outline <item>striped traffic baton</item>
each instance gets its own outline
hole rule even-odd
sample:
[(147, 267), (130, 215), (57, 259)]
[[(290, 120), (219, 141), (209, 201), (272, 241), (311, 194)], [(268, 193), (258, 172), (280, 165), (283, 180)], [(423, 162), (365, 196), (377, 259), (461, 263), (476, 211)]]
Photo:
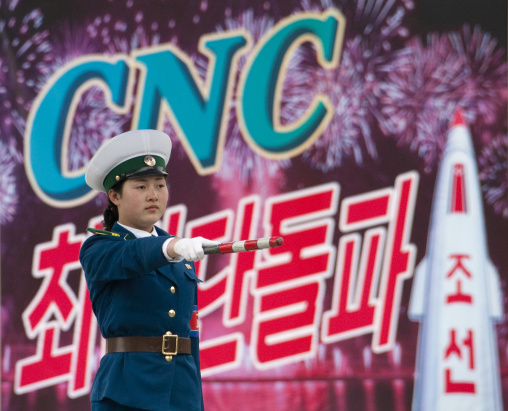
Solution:
[(204, 254), (223, 254), (247, 251), (252, 251), (270, 248), (280, 247), (283, 243), (283, 238), (274, 236), (275, 237), (270, 237), (251, 240), (236, 241), (224, 243), (212, 246), (203, 246)]

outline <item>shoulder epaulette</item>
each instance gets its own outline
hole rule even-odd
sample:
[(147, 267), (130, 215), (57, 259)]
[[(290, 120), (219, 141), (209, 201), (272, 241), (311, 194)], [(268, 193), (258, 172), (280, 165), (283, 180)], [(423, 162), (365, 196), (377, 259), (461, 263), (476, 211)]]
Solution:
[[(93, 228), (87, 228), (87, 231), (97, 235), (104, 235), (116, 237), (122, 237), (117, 233), (111, 232), (111, 231), (95, 229)], [(130, 240), (134, 238), (130, 235), (130, 234), (126, 234), (123, 238), (125, 240)]]

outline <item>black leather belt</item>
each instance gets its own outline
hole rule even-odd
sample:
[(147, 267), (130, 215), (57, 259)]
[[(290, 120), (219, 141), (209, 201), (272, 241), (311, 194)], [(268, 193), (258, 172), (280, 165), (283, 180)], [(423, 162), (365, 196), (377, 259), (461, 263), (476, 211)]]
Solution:
[(157, 352), (167, 356), (182, 354), (191, 354), (191, 339), (171, 334), (167, 334), (160, 337), (115, 337), (106, 339), (106, 353), (131, 352)]

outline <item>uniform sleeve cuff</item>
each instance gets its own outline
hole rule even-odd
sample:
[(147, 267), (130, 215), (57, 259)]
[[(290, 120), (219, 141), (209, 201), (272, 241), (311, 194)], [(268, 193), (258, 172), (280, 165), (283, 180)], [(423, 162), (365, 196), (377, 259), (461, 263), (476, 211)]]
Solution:
[(174, 258), (170, 256), (169, 255), (167, 252), (167, 248), (169, 244), (170, 241), (174, 239), (174, 237), (170, 237), (172, 238), (169, 238), (163, 243), (162, 250), (164, 256), (168, 262), (176, 263), (181, 261), (184, 259), (181, 257), (176, 257)]

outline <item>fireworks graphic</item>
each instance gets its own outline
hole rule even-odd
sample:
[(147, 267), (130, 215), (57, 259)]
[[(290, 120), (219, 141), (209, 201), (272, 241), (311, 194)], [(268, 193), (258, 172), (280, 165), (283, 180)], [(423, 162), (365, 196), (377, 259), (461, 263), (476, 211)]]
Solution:
[(0, 168), (2, 172), (0, 175), (0, 221), (2, 225), (13, 221), (18, 205), (18, 195), (15, 174), (15, 169), (22, 161), (22, 156), (16, 149), (16, 144), (13, 138), (8, 142), (0, 141)]
[(505, 218), (508, 218), (508, 137), (506, 134), (498, 136), (485, 145), (478, 157), (479, 167), (479, 178), (481, 182), (484, 195), (487, 203), (492, 206), (493, 210)]
[(377, 108), (380, 94), (379, 72), (386, 59), (387, 51), (392, 49), (392, 41), (408, 35), (408, 30), (402, 25), (406, 11), (414, 7), (411, 1), (399, 2), (382, 0), (373, 2), (345, 2), (336, 6), (330, 1), (323, 0), (319, 6), (305, 1), (302, 6), (305, 11), (314, 11), (335, 7), (344, 11), (347, 23), (340, 65), (328, 71), (315, 64), (315, 48), (302, 47), (297, 50), (295, 59), (291, 63), (282, 93), (283, 123), (288, 124), (300, 118), (318, 93), (328, 97), (334, 108), (334, 114), (330, 123), (316, 143), (302, 155), (314, 168), (327, 172), (342, 165), (344, 158), (352, 158), (359, 166), (365, 162), (365, 151), (369, 157), (376, 159), (377, 153), (372, 128), (376, 120), (382, 118)]
[(0, 119), (1, 135), (6, 138), (14, 134), (18, 124), (17, 118), (15, 117), (16, 111), (11, 99), (13, 96), (13, 89), (9, 85), (9, 67), (3, 55), (0, 55)]
[(0, 176), (0, 221), (2, 225), (12, 222), (18, 207), (17, 179), (15, 173), (17, 166), (22, 163), (22, 156), (19, 150), (17, 141), (22, 141), (25, 125), (25, 118), (31, 103), (31, 99), (35, 93), (33, 75), (44, 73), (44, 65), (38, 64), (48, 58), (44, 55), (50, 48), (48, 41), (48, 31), (43, 28), (43, 15), (39, 9), (35, 9), (24, 15), (17, 9), (19, 1), (12, 1), (7, 3), (0, 2), (0, 32), (1, 36), (0, 73), (0, 166), (2, 172)]
[[(273, 177), (280, 169), (289, 166), (289, 160), (283, 160), (277, 161), (264, 158), (255, 153), (246, 143), (237, 122), (235, 111), (236, 105), (236, 86), (235, 88), (228, 123), (227, 138), (224, 150), (223, 160), (221, 168), (214, 176), (220, 180), (229, 180), (236, 176), (243, 185), (247, 185), (253, 180), (260, 182), (264, 181), (268, 177)], [(264, 14), (258, 17), (254, 13), (253, 9), (249, 9), (241, 13), (237, 18), (229, 17), (226, 18), (224, 26), (216, 26), (217, 32), (241, 29), (247, 30), (250, 34), (254, 43), (258, 42), (268, 30), (272, 28), (275, 20)], [(235, 77), (238, 78), (244, 67), (250, 53), (246, 53), (239, 58), (237, 63)]]
[[(104, 140), (122, 132), (123, 125), (129, 120), (128, 116), (117, 114), (107, 107), (103, 90), (97, 86), (92, 86), (82, 94), (75, 110), (70, 134), (67, 161), (69, 171), (77, 170), (85, 166)], [(35, 78), (35, 89), (40, 91), (44, 86), (57, 71), (78, 58), (103, 51), (99, 43), (87, 34), (83, 27), (72, 27), (64, 21), (60, 26), (56, 38), (62, 41), (56, 40), (52, 43), (52, 63), (44, 65), (46, 74)]]
[(379, 126), (386, 135), (395, 137), (400, 145), (409, 147), (411, 151), (415, 151), (423, 159), (427, 172), (434, 167), (444, 146), (449, 123), (453, 113), (460, 101), (459, 88), (464, 81), (466, 75), (463, 69), (463, 63), (452, 50), (449, 37), (432, 34), (427, 40), (427, 46), (418, 38), (411, 39), (405, 48), (397, 52), (392, 60), (384, 66), (387, 80), (381, 83), (381, 95), (380, 99), (382, 119)]
[(307, 11), (319, 11), (332, 8), (340, 10), (344, 15), (347, 21), (346, 28), (346, 38), (353, 38), (359, 35), (363, 38), (369, 40), (373, 49), (380, 47), (387, 51), (392, 48), (391, 41), (394, 39), (407, 37), (409, 33), (408, 29), (402, 24), (407, 12), (414, 9), (414, 2), (411, 0), (372, 0), (368, 1), (364, 0), (322, 0), (318, 2), (310, 0), (303, 0), (301, 6), (302, 10)]
[[(105, 54), (113, 55), (119, 53), (129, 54), (136, 50), (171, 43), (179, 47), (179, 38), (177, 34), (177, 19), (169, 13), (149, 13), (146, 8), (136, 8), (137, 4), (131, 0), (124, 2), (115, 2), (115, 7), (120, 6), (128, 9), (128, 13), (119, 13), (117, 18), (114, 9), (100, 16), (96, 16), (91, 23), (87, 25), (86, 30), (89, 37), (100, 44)], [(115, 118), (110, 114), (106, 115), (97, 108), (95, 111), (98, 118), (104, 120), (108, 119), (112, 122), (107, 128), (111, 131), (113, 125), (124, 128), (131, 123), (133, 109), (137, 98), (142, 96), (134, 96), (131, 102), (131, 110), (121, 118)], [(177, 154), (180, 158), (187, 157), (174, 128), (169, 119), (165, 117), (162, 130), (169, 135), (173, 143), (173, 155)], [(195, 25), (200, 20), (199, 12), (205, 12), (207, 8), (207, 1), (202, 1), (198, 11), (190, 8), (186, 14), (177, 17), (193, 21)], [(122, 131), (115, 131), (112, 135), (117, 134)], [(179, 25), (183, 22), (179, 19)]]
[(383, 120), (379, 125), (385, 134), (395, 137), (400, 145), (408, 147), (423, 159), (425, 171), (429, 172), (436, 166), (445, 143), (449, 122), (455, 109), (459, 107), (464, 111), (468, 124), (479, 123), (483, 128), (488, 127), (502, 119), (506, 111), (506, 65), (502, 59), (502, 51), (496, 51), (496, 42), (476, 28), (473, 33), (466, 26), (461, 33), (454, 33), (439, 35), (434, 33), (428, 36), (426, 44), (416, 38), (411, 39), (405, 48), (396, 53), (396, 57), (383, 68), (387, 75), (381, 87), (382, 96), (381, 100)]
[(497, 46), (497, 41), (478, 27), (472, 29), (466, 24), (459, 33), (451, 32), (449, 36), (453, 49), (463, 63), (463, 70), (466, 74), (464, 80), (459, 89), (460, 97), (459, 105), (464, 108), (464, 113), (469, 123), (473, 125), (480, 130), (491, 127), (506, 118), (507, 100), (506, 90), (507, 86), (507, 68), (505, 52)]
[[(94, 54), (114, 55), (120, 53), (129, 54), (135, 50), (159, 45), (166, 37), (170, 37), (170, 42), (177, 42), (177, 36), (169, 36), (176, 24), (174, 19), (169, 19), (162, 24), (154, 17), (147, 17), (142, 9), (136, 9), (133, 1), (110, 3), (110, 10), (92, 18), (90, 22), (83, 26), (70, 28), (69, 25), (63, 25), (62, 34), (57, 37), (64, 40), (60, 43), (53, 44), (53, 52), (57, 57), (49, 72), (53, 73), (61, 67), (79, 57)], [(136, 99), (134, 96), (130, 102), (130, 110), (124, 114), (119, 114), (107, 107), (103, 90), (97, 86), (93, 86), (82, 94), (74, 114), (69, 143), (68, 166), (70, 170), (76, 170), (86, 165), (103, 141), (126, 130), (131, 126), (132, 114)], [(118, 6), (131, 11), (120, 17), (112, 17), (117, 15), (114, 11)], [(175, 142), (177, 136), (166, 121), (165, 129)], [(46, 82), (48, 78), (41, 78), (41, 85)]]
[[(290, 118), (284, 118), (284, 123), (289, 123), (301, 117), (309, 102), (318, 94), (326, 96), (330, 99), (334, 109), (334, 114), (328, 126), (318, 140), (303, 154), (303, 158), (315, 168), (325, 172), (340, 166), (345, 158), (352, 158), (359, 166), (364, 162), (363, 146), (372, 158), (377, 158), (376, 148), (372, 137), (371, 124), (376, 107), (377, 85), (372, 69), (364, 58), (363, 48), (360, 44), (361, 39), (357, 37), (348, 43), (342, 55), (339, 67), (329, 70), (313, 67), (305, 69), (305, 62), (301, 66), (295, 65), (288, 70), (288, 76), (284, 86), (282, 102), (286, 109), (281, 111), (282, 115), (289, 114)], [(294, 71), (300, 71), (311, 75), (299, 77), (289, 74)], [(295, 84), (296, 80), (302, 83)], [(302, 91), (297, 94), (297, 89)]]
[[(169, 42), (177, 43), (177, 38), (175, 34), (171, 35), (176, 24), (175, 19), (169, 19), (164, 25), (155, 18), (150, 18), (146, 16), (142, 9), (135, 10), (133, 1), (127, 1), (125, 5), (131, 12), (115, 19), (110, 12), (101, 16), (97, 16), (86, 28), (88, 36), (102, 44), (105, 54), (125, 53), (129, 53), (135, 50), (161, 44), (161, 42)], [(165, 36), (171, 36), (167, 40)]]
[(4, 78), (7, 82), (1, 84), (8, 84), (10, 88), (8, 92), (11, 103), (28, 112), (32, 98), (36, 94), (34, 78), (46, 74), (46, 63), (51, 60), (51, 45), (48, 40), (49, 31), (43, 27), (44, 17), (40, 9), (35, 9), (22, 16), (17, 16), (21, 13), (17, 10), (18, 0), (6, 3), (0, 3), (0, 32), (2, 36), (2, 69)]
[(46, 54), (51, 47), (48, 41), (49, 32), (43, 28), (43, 15), (39, 9), (35, 9), (24, 15), (17, 10), (18, 1), (13, 1), (6, 4), (0, 2), (0, 33), (2, 37), (0, 59), (0, 121), (1, 133), (3, 137), (12, 136), (18, 138), (23, 134), (25, 123), (24, 119), (30, 107), (31, 100), (36, 93), (34, 77), (45, 73), (45, 64), (40, 64), (50, 59)]
[(109, 138), (121, 133), (129, 120), (130, 115), (121, 115), (114, 113), (106, 107), (103, 92), (97, 87), (92, 87), (84, 93), (77, 107), (73, 122), (69, 144), (69, 162), (68, 166), (70, 170), (77, 170), (86, 165), (93, 155), (98, 149), (103, 141)]

